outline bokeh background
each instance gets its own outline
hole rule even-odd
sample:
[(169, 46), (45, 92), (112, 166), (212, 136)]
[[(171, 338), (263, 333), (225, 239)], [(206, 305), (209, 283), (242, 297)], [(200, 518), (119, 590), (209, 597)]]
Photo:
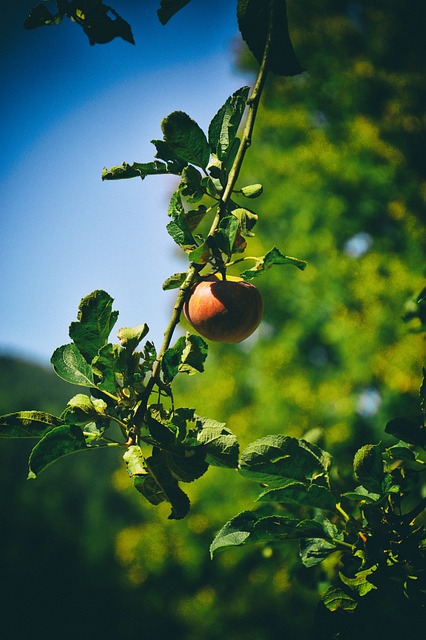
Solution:
[[(258, 280), (265, 302), (265, 319), (253, 338), (238, 346), (211, 344), (205, 374), (180, 380), (175, 401), (225, 423), (237, 434), (242, 447), (268, 432), (309, 437), (334, 453), (338, 486), (354, 487), (350, 461), (360, 444), (387, 440), (383, 430), (388, 420), (399, 415), (416, 416), (425, 349), (416, 320), (406, 321), (424, 284), (426, 81), (423, 68), (425, 11), (420, 1), (407, 5), (400, 0), (345, 2), (288, 0), (290, 33), (305, 74), (292, 79), (269, 78), (241, 183), (262, 182), (265, 194), (253, 204), (261, 217), (248, 253), (260, 256), (275, 244), (285, 253), (309, 261), (305, 271), (279, 266)], [(69, 341), (67, 331), (82, 296), (99, 287), (113, 295), (121, 327), (148, 322), (151, 339), (159, 343), (175, 296), (160, 289), (166, 277), (185, 266), (165, 230), (167, 205), (174, 180), (162, 177), (101, 183), (102, 166), (153, 159), (150, 140), (159, 137), (161, 119), (176, 108), (185, 111), (205, 127), (229, 94), (253, 80), (255, 65), (238, 38), (234, 3), (194, 0), (162, 28), (156, 17), (157, 2), (117, 2), (115, 8), (131, 23), (137, 46), (121, 41), (91, 47), (78, 27), (68, 22), (28, 32), (21, 27), (32, 0), (2, 8), (1, 36), (2, 135), (0, 193), (2, 223), (0, 339), (0, 413), (33, 408), (59, 413), (74, 392), (52, 374), (48, 362), (54, 348)], [(295, 547), (234, 549), (209, 559), (208, 546), (219, 527), (240, 510), (253, 508), (258, 488), (229, 470), (214, 469), (187, 488), (194, 508), (183, 522), (167, 522), (167, 509), (146, 505), (132, 487), (116, 451), (65, 459), (53, 465), (35, 481), (25, 481), (29, 445), (2, 439), (0, 449), (0, 605), (4, 638), (89, 639), (174, 638), (180, 640), (300, 640), (309, 637), (319, 596), (328, 587), (335, 559), (313, 571), (300, 567)]]

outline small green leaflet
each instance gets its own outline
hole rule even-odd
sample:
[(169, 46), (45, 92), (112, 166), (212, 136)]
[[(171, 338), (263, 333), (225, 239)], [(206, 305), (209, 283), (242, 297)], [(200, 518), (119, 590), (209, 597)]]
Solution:
[(320, 563), (332, 553), (336, 552), (337, 548), (333, 543), (321, 538), (307, 538), (300, 540), (299, 546), (299, 552), (303, 565), (309, 568)]
[(377, 569), (377, 565), (373, 565), (367, 569), (360, 571), (352, 578), (347, 577), (340, 572), (339, 571), (339, 576), (342, 582), (356, 592), (361, 596), (365, 595), (372, 590), (376, 590), (378, 587), (368, 580), (369, 576), (373, 574)]
[(240, 275), (244, 280), (248, 281), (264, 273), (274, 265), (290, 264), (295, 266), (302, 270), (306, 268), (308, 262), (296, 258), (284, 255), (275, 247), (264, 256), (258, 258), (255, 266), (241, 273)]
[(209, 126), (208, 135), (211, 151), (216, 154), (219, 160), (224, 160), (232, 143), (236, 136), (246, 105), (249, 92), (249, 87), (245, 86), (236, 91), (233, 95), (229, 97), (213, 118)]
[(181, 111), (175, 111), (162, 121), (161, 126), (164, 135), (164, 139), (173, 152), (179, 159), (203, 168), (207, 167), (210, 156), (210, 148), (204, 133), (197, 123), (193, 120), (185, 113)]
[(95, 387), (92, 369), (83, 357), (74, 343), (62, 346), (55, 350), (51, 358), (51, 362), (57, 375), (64, 380), (72, 384), (87, 387)]
[(78, 321), (71, 323), (69, 330), (69, 335), (86, 361), (90, 363), (104, 345), (107, 344), (109, 336), (118, 316), (118, 311), (112, 311), (113, 298), (107, 293), (101, 290), (96, 290), (81, 300), (78, 313)]
[(187, 272), (180, 272), (174, 274), (165, 280), (162, 286), (163, 290), (170, 290), (178, 288), (182, 285), (185, 280), (187, 276)]
[(76, 452), (87, 449), (87, 447), (82, 430), (78, 426), (72, 425), (61, 425), (51, 430), (36, 444), (31, 453), (29, 460), (29, 479), (35, 478), (42, 471), (51, 464), (60, 458)]
[(108, 169), (105, 166), (102, 172), (102, 180), (110, 180), (127, 179), (136, 177), (140, 177), (143, 181), (147, 175), (157, 175), (168, 174), (169, 172), (167, 165), (162, 162), (156, 161), (145, 163), (137, 163), (129, 164), (125, 162), (121, 165), (117, 166), (113, 166)]
[(186, 336), (183, 336), (178, 339), (175, 345), (167, 350), (164, 355), (161, 362), (164, 380), (168, 385), (178, 373), (184, 373), (193, 374), (204, 371), (204, 363), (207, 357), (208, 347), (204, 340), (199, 336), (187, 332)]
[(121, 346), (125, 347), (128, 352), (133, 353), (142, 340), (147, 334), (149, 330), (148, 325), (145, 323), (130, 328), (126, 327), (122, 328), (118, 331), (117, 336), (120, 342)]
[(382, 482), (384, 478), (384, 473), (382, 455), (380, 445), (373, 445), (369, 444), (362, 447), (355, 453), (353, 465), (354, 471), (356, 477), (368, 491), (380, 493), (382, 488)]
[(355, 599), (346, 594), (343, 590), (337, 587), (331, 586), (327, 591), (322, 598), (322, 601), (327, 609), (331, 611), (335, 611), (339, 610), (346, 611), (354, 611), (359, 603)]
[(0, 437), (21, 438), (39, 438), (43, 436), (54, 428), (62, 424), (62, 420), (48, 413), (37, 411), (22, 411), (0, 416)]

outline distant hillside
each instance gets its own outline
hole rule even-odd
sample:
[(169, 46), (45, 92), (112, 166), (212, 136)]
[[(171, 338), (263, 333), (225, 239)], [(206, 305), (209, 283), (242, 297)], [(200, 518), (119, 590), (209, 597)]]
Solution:
[(57, 415), (61, 413), (69, 399), (78, 392), (78, 388), (72, 386), (63, 381), (56, 375), (51, 367), (39, 365), (14, 356), (0, 355), (0, 414), (4, 414), (22, 410), (43, 410)]

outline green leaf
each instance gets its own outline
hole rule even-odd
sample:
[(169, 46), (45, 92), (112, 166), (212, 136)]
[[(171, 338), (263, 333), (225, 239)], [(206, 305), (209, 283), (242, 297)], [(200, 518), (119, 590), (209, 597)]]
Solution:
[(334, 511), (336, 506), (336, 501), (332, 493), (326, 487), (316, 484), (307, 485), (300, 482), (291, 482), (285, 486), (266, 490), (258, 498), (259, 501), (274, 501), (286, 504), (296, 504), (330, 511)]
[(331, 586), (322, 597), (322, 601), (326, 608), (331, 611), (335, 611), (339, 610), (346, 611), (354, 611), (358, 605), (357, 601), (348, 595), (341, 589), (335, 586)]
[(423, 426), (423, 421), (421, 418), (417, 420), (405, 418), (395, 418), (388, 422), (385, 428), (385, 432), (405, 442), (415, 445), (426, 446), (426, 427)]
[(37, 411), (22, 411), (0, 416), (0, 437), (11, 438), (39, 438), (43, 436), (54, 428), (62, 424), (62, 420), (48, 413)]
[(238, 546), (244, 544), (250, 536), (255, 524), (258, 520), (258, 516), (254, 513), (250, 511), (244, 511), (231, 519), (223, 526), (214, 539), (210, 546), (210, 555), (213, 558), (215, 552), (221, 549), (232, 546)]
[(187, 274), (186, 272), (180, 272), (174, 274), (165, 280), (162, 286), (163, 290), (170, 290), (178, 288), (182, 285), (186, 278)]
[(177, 244), (183, 248), (184, 250), (192, 248), (192, 249), (196, 246), (196, 242), (189, 228), (184, 209), (182, 204), (180, 192), (177, 191), (172, 194), (168, 209), (168, 213), (173, 219), (166, 227), (169, 234)]
[(125, 368), (124, 358), (123, 360), (124, 350), (119, 345), (115, 345), (108, 343), (99, 350), (99, 354), (93, 358), (92, 369), (96, 377), (96, 387), (100, 390), (113, 395), (117, 394), (117, 378), (121, 378), (123, 382), (123, 372)]
[(157, 12), (160, 22), (164, 25), (182, 8), (188, 4), (191, 0), (161, 0), (160, 7)]
[(336, 551), (337, 547), (332, 543), (322, 538), (308, 538), (300, 540), (300, 555), (303, 565), (309, 568), (320, 563), (332, 553)]
[(368, 491), (381, 493), (382, 489), (382, 482), (384, 478), (384, 474), (382, 454), (380, 445), (373, 445), (369, 444), (362, 447), (355, 453), (353, 464), (355, 476)]
[(197, 416), (197, 428), (198, 426), (197, 440), (207, 452), (207, 459), (209, 463), (216, 466), (232, 468), (237, 468), (238, 464), (239, 446), (236, 436), (227, 428), (225, 424), (209, 419)]
[(161, 126), (164, 136), (165, 141), (179, 159), (203, 168), (207, 167), (210, 156), (210, 149), (204, 133), (197, 123), (189, 117), (186, 113), (179, 111), (175, 111), (162, 121)]
[(125, 162), (121, 165), (117, 166), (113, 166), (108, 169), (105, 166), (102, 172), (102, 180), (111, 180), (128, 179), (136, 177), (143, 179), (149, 175), (157, 175), (168, 174), (169, 172), (167, 165), (162, 162), (156, 161), (145, 163), (137, 163), (129, 164)]
[(225, 254), (230, 257), (233, 251), (234, 244), (236, 239), (239, 228), (239, 220), (233, 215), (222, 217), (214, 236), (217, 247)]
[(157, 505), (163, 502), (169, 502), (172, 508), (168, 519), (181, 519), (187, 515), (190, 507), (190, 503), (188, 497), (180, 488), (177, 481), (173, 476), (156, 449), (154, 449), (152, 456), (145, 461), (145, 463), (148, 474), (141, 476), (136, 476), (134, 482), (136, 489), (152, 504)]
[(373, 504), (378, 502), (383, 496), (379, 493), (369, 492), (365, 487), (359, 486), (353, 491), (346, 492), (341, 495), (350, 500), (358, 501), (363, 502), (367, 504)]
[(122, 328), (118, 331), (117, 336), (120, 342), (121, 346), (125, 347), (125, 349), (131, 353), (133, 353), (142, 340), (148, 333), (149, 329), (146, 323), (130, 328)]
[(262, 438), (250, 444), (243, 452), (240, 459), (240, 470), (242, 474), (256, 481), (275, 486), (282, 486), (283, 479), (305, 482), (311, 482), (321, 477), (327, 477), (333, 458), (327, 453), (314, 444), (288, 436), (276, 435)]
[(161, 361), (164, 380), (168, 385), (178, 373), (186, 373), (191, 375), (200, 372), (204, 372), (204, 363), (207, 357), (208, 347), (205, 341), (199, 336), (187, 332), (186, 336), (183, 336), (178, 339), (175, 345), (167, 350), (164, 355)]
[(258, 197), (262, 194), (263, 190), (263, 186), (260, 184), (252, 184), (254, 185), (249, 185), (241, 188), (241, 192), (246, 198), (253, 199)]
[(316, 537), (327, 537), (321, 524), (313, 520), (300, 520), (296, 518), (291, 518), (284, 516), (271, 516), (263, 517), (250, 511), (246, 511), (239, 514), (226, 523), (212, 542), (210, 549), (211, 557), (220, 548), (232, 546), (237, 546), (248, 543), (259, 542), (267, 543)]
[(274, 265), (290, 264), (295, 266), (302, 270), (306, 269), (307, 262), (293, 257), (283, 255), (275, 246), (264, 256), (258, 258), (255, 266), (248, 270), (247, 270), (240, 274), (244, 280), (248, 281), (264, 273)]
[(181, 176), (181, 180), (179, 184), (179, 191), (185, 198), (187, 202), (198, 202), (205, 194), (206, 190), (202, 183), (202, 175), (194, 166), (188, 165), (183, 170)]
[(64, 412), (63, 417), (67, 423), (81, 426), (99, 417), (99, 413), (92, 401), (90, 397), (84, 394), (77, 394), (68, 401), (67, 408)]
[(224, 160), (232, 143), (236, 136), (246, 105), (249, 92), (249, 87), (245, 86), (236, 91), (233, 95), (229, 97), (213, 118), (209, 126), (208, 137), (212, 152), (216, 154), (219, 160)]
[(258, 215), (251, 211), (245, 208), (239, 207), (232, 211), (233, 216), (237, 218), (239, 222), (240, 231), (243, 236), (253, 236), (252, 230), (258, 220)]
[(176, 432), (170, 428), (170, 426), (166, 424), (153, 415), (149, 410), (145, 416), (145, 422), (148, 429), (151, 435), (154, 439), (159, 445), (168, 446), (173, 445), (176, 441)]
[(24, 22), (24, 27), (29, 30), (30, 29), (37, 28), (41, 26), (59, 24), (63, 18), (63, 14), (59, 13), (55, 15), (50, 12), (44, 4), (40, 3), (33, 8), (28, 16)]
[(61, 425), (51, 430), (36, 444), (31, 453), (29, 460), (29, 473), (28, 478), (34, 478), (42, 472), (47, 467), (58, 459), (76, 452), (87, 449), (85, 439), (81, 429), (75, 425)]
[(369, 576), (371, 576), (377, 569), (377, 565), (373, 565), (367, 569), (360, 571), (353, 577), (347, 577), (339, 571), (339, 576), (341, 581), (355, 591), (361, 596), (364, 596), (372, 590), (376, 590), (377, 588), (373, 583), (368, 580)]
[(190, 261), (196, 264), (207, 264), (211, 257), (211, 250), (209, 246), (206, 242), (202, 242), (204, 243), (189, 253), (188, 257)]
[(142, 451), (140, 447), (136, 445), (132, 445), (127, 448), (123, 456), (123, 460), (125, 461), (128, 473), (130, 477), (140, 476), (147, 475), (148, 472), (145, 465), (145, 460)]
[(186, 447), (182, 446), (172, 450), (161, 450), (161, 456), (167, 466), (175, 478), (179, 481), (189, 483), (201, 477), (208, 469), (209, 465), (205, 458), (205, 451), (200, 447)]
[(87, 387), (95, 387), (92, 369), (86, 361), (74, 343), (62, 346), (55, 350), (51, 358), (51, 362), (57, 375), (64, 380), (72, 384)]
[(243, 38), (260, 65), (262, 60), (269, 33), (269, 24), (272, 22), (271, 41), (267, 65), (268, 70), (284, 76), (292, 76), (300, 74), (303, 70), (295, 55), (288, 31), (288, 24), (285, 0), (238, 0), (237, 13), (239, 28)]
[(155, 146), (156, 152), (155, 157), (160, 159), (166, 161), (167, 165), (167, 171), (173, 174), (180, 175), (187, 164), (187, 162), (183, 160), (178, 158), (176, 154), (170, 146), (165, 140), (151, 140), (151, 143)]
[(96, 290), (81, 300), (78, 313), (78, 321), (70, 323), (69, 334), (86, 361), (90, 363), (104, 345), (107, 344), (110, 333), (118, 317), (118, 311), (112, 311), (113, 298), (107, 293), (101, 290)]

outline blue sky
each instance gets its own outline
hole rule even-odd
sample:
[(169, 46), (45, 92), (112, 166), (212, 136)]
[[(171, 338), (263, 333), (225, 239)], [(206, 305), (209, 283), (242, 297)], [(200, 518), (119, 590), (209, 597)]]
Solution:
[(0, 28), (0, 80), (4, 95), (1, 102), (0, 179), (2, 305), (0, 309), (0, 351), (47, 362), (56, 347), (68, 342), (68, 326), (75, 318), (80, 299), (95, 289), (104, 289), (112, 295), (121, 314), (116, 328), (147, 322), (151, 330), (148, 338), (160, 343), (176, 294), (162, 291), (161, 284), (171, 273), (187, 268), (166, 231), (168, 199), (175, 182), (172, 177), (155, 177), (103, 183), (100, 178), (102, 167), (129, 162), (151, 160), (155, 151), (149, 140), (161, 137), (160, 121), (175, 109), (184, 110), (204, 128), (230, 94), (251, 80), (234, 69), (234, 50), (238, 37), (234, 2), (194, 0), (163, 27), (156, 17), (159, 0), (109, 2), (132, 24), (136, 47), (118, 39), (109, 44), (91, 46), (80, 28), (66, 21), (57, 26), (25, 31), (20, 24), (37, 0), (25, 0), (12, 6), (8, 20), (3, 19)]

